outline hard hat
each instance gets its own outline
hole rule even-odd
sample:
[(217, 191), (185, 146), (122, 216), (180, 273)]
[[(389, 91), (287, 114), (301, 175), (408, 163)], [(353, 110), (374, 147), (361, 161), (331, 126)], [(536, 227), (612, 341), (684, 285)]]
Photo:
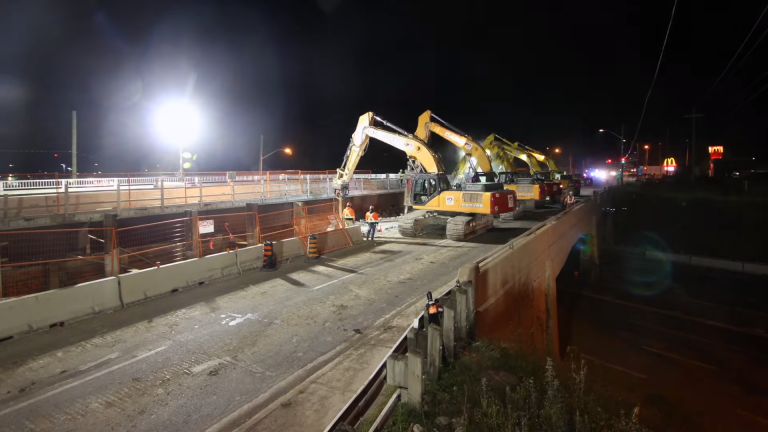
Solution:
[(348, 202), (347, 205), (347, 207), (350, 207), (351, 206), (351, 202)]
[(374, 207), (372, 204), (370, 207), (370, 210), (373, 210), (374, 208)]

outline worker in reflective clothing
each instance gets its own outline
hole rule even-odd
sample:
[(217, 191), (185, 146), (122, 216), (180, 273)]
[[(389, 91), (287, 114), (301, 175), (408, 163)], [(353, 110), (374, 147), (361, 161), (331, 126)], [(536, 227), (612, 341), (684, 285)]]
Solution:
[(350, 202), (348, 202), (346, 207), (343, 212), (343, 217), (345, 221), (345, 225), (349, 227), (354, 225), (355, 215), (355, 213), (352, 207)]
[(374, 206), (370, 206), (369, 211), (365, 214), (365, 219), (368, 224), (368, 230), (366, 236), (366, 240), (374, 240), (374, 236), (376, 231), (379, 219), (379, 215), (374, 211)]
[(573, 207), (574, 206), (576, 201), (572, 191), (569, 191), (567, 195), (565, 197), (563, 201), (565, 205), (565, 209), (569, 209)]
[(444, 311), (443, 306), (439, 303), (433, 300), (431, 291), (427, 291), (427, 301), (426, 307), (428, 320), (427, 325), (432, 324), (441, 325), (441, 318)]

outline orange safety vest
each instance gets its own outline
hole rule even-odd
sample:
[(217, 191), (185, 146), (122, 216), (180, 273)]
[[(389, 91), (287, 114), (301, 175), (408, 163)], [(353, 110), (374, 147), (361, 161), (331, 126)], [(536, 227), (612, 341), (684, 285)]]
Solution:
[(438, 306), (435, 304), (431, 305), (430, 305), (428, 309), (428, 314), (430, 315), (439, 313), (438, 312)]
[(366, 213), (366, 221), (369, 222), (377, 222), (379, 221), (379, 217), (377, 213), (374, 211), (373, 213), (369, 212)]
[(575, 202), (575, 198), (576, 197), (568, 195), (570, 196), (567, 196), (566, 201), (567, 204), (573, 204)]
[(354, 220), (355, 216), (355, 214), (354, 210), (350, 207), (346, 207), (343, 212), (344, 219), (350, 219)]

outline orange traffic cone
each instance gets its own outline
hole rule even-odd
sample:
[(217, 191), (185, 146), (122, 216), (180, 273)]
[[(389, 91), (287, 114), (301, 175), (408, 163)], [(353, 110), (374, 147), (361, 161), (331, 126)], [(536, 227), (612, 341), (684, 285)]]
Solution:
[(381, 225), (379, 225), (378, 228), (378, 232), (381, 233), (383, 232), (382, 229)]

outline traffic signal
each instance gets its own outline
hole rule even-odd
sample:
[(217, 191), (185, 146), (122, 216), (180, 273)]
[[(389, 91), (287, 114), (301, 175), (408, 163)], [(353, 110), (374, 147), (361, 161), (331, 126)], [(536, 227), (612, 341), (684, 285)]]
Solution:
[(607, 161), (606, 159), (606, 163), (611, 164), (612, 163), (612, 159), (608, 159)]
[(626, 158), (621, 158), (621, 164), (626, 164)]

